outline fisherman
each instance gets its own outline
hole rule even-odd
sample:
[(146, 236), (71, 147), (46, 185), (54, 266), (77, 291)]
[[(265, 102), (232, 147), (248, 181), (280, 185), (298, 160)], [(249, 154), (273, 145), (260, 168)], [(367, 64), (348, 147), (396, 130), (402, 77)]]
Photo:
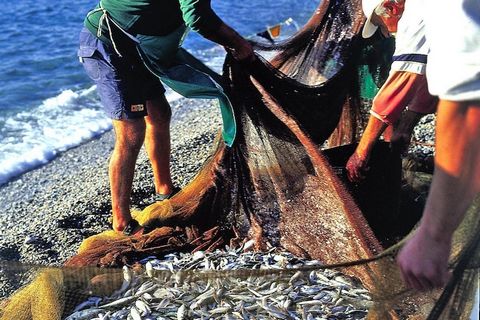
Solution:
[[(379, 29), (383, 36), (389, 37), (391, 32), (396, 32), (395, 41), (395, 50), (389, 76), (385, 83), (374, 98), (367, 126), (356, 149), (347, 162), (346, 166), (348, 179), (357, 183), (364, 179), (365, 174), (368, 169), (368, 162), (373, 148), (378, 138), (385, 132), (384, 137), (385, 141), (390, 141), (392, 145), (402, 152), (408, 147), (414, 127), (424, 114), (434, 113), (438, 99), (429, 94), (425, 72), (429, 48), (426, 44), (423, 15), (423, 1), (385, 0), (362, 0), (362, 6), (367, 19), (362, 32), (363, 38), (370, 38)], [(408, 107), (398, 126), (392, 136), (392, 130), (403, 110)], [(403, 15), (401, 12), (404, 7)]]
[[(453, 234), (460, 223), (473, 200), (480, 193), (480, 17), (480, 7), (477, 0), (459, 0), (442, 2), (441, 6), (435, 0), (426, 0), (427, 9), (425, 18), (427, 40), (431, 48), (427, 70), (427, 78), (431, 93), (439, 96), (436, 133), (435, 171), (421, 222), (413, 237), (409, 239), (397, 257), (402, 276), (407, 286), (420, 290), (427, 290), (444, 285), (448, 279), (448, 260), (450, 254)], [(478, 289), (476, 303), (471, 319), (478, 319)]]
[(165, 91), (159, 78), (176, 91), (188, 97), (216, 97), (220, 99), (224, 124), (223, 136), (227, 145), (231, 145), (235, 136), (235, 125), (231, 106), (219, 83), (217, 75), (180, 47), (189, 27), (204, 37), (225, 47), (237, 60), (246, 62), (254, 60), (254, 54), (250, 44), (216, 15), (210, 5), (210, 0), (171, 0), (165, 1), (143, 0), (101, 0), (95, 9), (88, 13), (80, 37), (79, 57), (87, 73), (95, 83), (106, 113), (112, 120), (116, 141), (109, 165), (109, 175), (112, 201), (113, 229), (128, 235), (140, 235), (144, 229), (132, 218), (129, 207), (135, 163), (143, 141), (153, 170), (156, 200), (169, 199), (178, 189), (172, 183), (170, 172), (170, 127), (171, 108), (164, 95)]

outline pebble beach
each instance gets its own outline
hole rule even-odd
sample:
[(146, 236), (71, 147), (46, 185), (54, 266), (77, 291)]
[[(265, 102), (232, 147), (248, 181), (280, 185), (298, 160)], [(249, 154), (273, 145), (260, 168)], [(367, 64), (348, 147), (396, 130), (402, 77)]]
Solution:
[[(109, 131), (94, 140), (65, 152), (48, 164), (26, 173), (14, 180), (0, 187), (0, 206), (2, 231), (0, 235), (0, 260), (49, 266), (61, 266), (67, 259), (75, 254), (82, 241), (88, 237), (111, 228), (109, 221), (111, 214), (110, 198), (108, 178), (108, 160), (114, 145), (114, 131)], [(171, 131), (172, 149), (171, 164), (174, 183), (182, 188), (192, 179), (212, 149), (214, 140), (221, 126), (221, 117), (216, 103), (211, 100), (196, 100), (180, 99), (172, 103), (172, 116)], [(153, 202), (154, 188), (152, 174), (146, 153), (142, 147), (137, 164), (132, 193), (132, 205), (140, 209)], [(2, 279), (3, 273), (0, 277), (0, 297), (8, 296), (18, 283), (13, 283), (12, 279)]]

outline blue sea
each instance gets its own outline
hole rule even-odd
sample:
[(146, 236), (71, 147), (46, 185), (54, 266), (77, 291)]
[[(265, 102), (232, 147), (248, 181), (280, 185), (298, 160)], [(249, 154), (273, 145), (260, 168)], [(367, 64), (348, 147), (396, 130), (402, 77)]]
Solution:
[[(0, 0), (0, 185), (14, 179), (23, 173), (50, 161), (60, 153), (90, 140), (111, 128), (111, 121), (104, 115), (94, 85), (86, 75), (76, 56), (78, 36), (84, 17), (88, 11), (96, 5), (96, 0), (59, 1), (45, 0)], [(212, 0), (212, 7), (225, 22), (247, 37), (263, 31), (269, 26), (281, 24), (283, 35), (291, 34), (309, 18), (318, 4), (318, 0), (255, 0), (249, 1), (227, 0)], [(192, 32), (187, 38), (184, 47), (210, 66), (218, 71), (223, 63), (224, 53), (222, 48)], [(172, 101), (179, 96), (167, 91), (167, 98)]]

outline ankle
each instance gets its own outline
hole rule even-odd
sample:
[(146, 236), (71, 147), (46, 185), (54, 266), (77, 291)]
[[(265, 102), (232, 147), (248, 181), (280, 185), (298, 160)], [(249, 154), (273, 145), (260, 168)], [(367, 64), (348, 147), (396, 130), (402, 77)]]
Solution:
[(164, 184), (158, 185), (156, 186), (155, 191), (157, 194), (167, 194), (171, 193), (174, 189), (173, 183), (168, 183), (170, 184)]
[(112, 217), (112, 228), (116, 231), (121, 231), (125, 229), (125, 228), (131, 220), (132, 218), (130, 214), (131, 213), (125, 214), (116, 214), (114, 213)]

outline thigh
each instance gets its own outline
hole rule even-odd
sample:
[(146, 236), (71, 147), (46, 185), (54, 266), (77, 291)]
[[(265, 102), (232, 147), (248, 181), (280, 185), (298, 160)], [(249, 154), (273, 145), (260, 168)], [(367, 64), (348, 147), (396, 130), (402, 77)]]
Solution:
[(142, 146), (145, 136), (145, 130), (146, 126), (144, 118), (138, 118), (134, 119), (112, 120), (115, 136), (115, 142), (116, 146), (120, 146), (123, 148), (132, 149), (138, 149)]
[(146, 118), (147, 124), (153, 124), (151, 125), (160, 124), (169, 124), (171, 117), (171, 109), (170, 105), (163, 94), (161, 96), (147, 101), (147, 109), (148, 115)]
[[(137, 61), (132, 67), (128, 74), (124, 77), (128, 79), (131, 90), (132, 100), (140, 100), (145, 101), (151, 100), (164, 99), (165, 90), (159, 78), (150, 72), (145, 66), (142, 62)], [(148, 113), (148, 107), (147, 110)]]
[(78, 52), (79, 57), (89, 77), (95, 82), (105, 113), (112, 119), (116, 120), (141, 118), (147, 115), (147, 108), (146, 104), (147, 100), (162, 96), (165, 91), (159, 79), (148, 72), (141, 62), (130, 56), (118, 57), (112, 48), (104, 44), (88, 31), (89, 30), (83, 29), (80, 38), (80, 48)]

